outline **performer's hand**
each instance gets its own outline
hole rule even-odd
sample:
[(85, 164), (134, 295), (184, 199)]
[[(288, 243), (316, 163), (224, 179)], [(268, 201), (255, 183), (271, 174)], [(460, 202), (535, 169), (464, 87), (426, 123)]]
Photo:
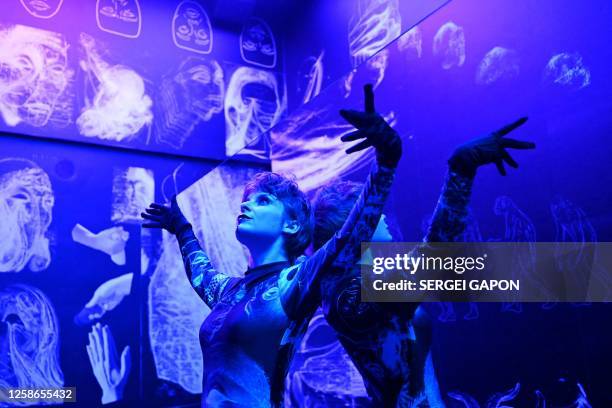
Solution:
[(506, 150), (507, 148), (516, 149), (531, 149), (535, 148), (535, 144), (531, 142), (521, 141), (503, 137), (526, 122), (528, 118), (524, 117), (510, 124), (505, 126), (485, 137), (475, 139), (467, 142), (459, 146), (448, 161), (450, 168), (460, 174), (470, 177), (474, 177), (476, 173), (477, 168), (483, 165), (491, 163), (495, 163), (500, 174), (506, 176), (506, 171), (503, 164), (504, 161), (512, 167), (517, 168), (518, 164), (510, 155)]
[(145, 228), (161, 228), (165, 229), (171, 233), (176, 234), (189, 227), (189, 223), (182, 213), (178, 205), (176, 195), (172, 197), (170, 207), (168, 207), (154, 203), (150, 204), (150, 207), (146, 209), (144, 213), (141, 213), (141, 217), (150, 221), (141, 225)]
[(396, 167), (402, 155), (402, 141), (396, 131), (392, 129), (382, 116), (375, 112), (374, 101), (374, 96), (371, 83), (364, 86), (365, 102), (365, 112), (353, 110), (340, 110), (340, 115), (351, 124), (359, 129), (342, 137), (341, 140), (345, 142), (366, 138), (359, 143), (349, 148), (346, 152), (350, 154), (372, 146), (376, 149), (377, 162), (388, 167)]

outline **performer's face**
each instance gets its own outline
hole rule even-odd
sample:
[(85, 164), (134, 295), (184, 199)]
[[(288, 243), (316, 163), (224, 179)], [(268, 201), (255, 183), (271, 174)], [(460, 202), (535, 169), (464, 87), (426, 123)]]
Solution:
[(277, 239), (282, 234), (284, 225), (287, 220), (284, 205), (279, 199), (269, 193), (255, 191), (248, 196), (246, 201), (241, 204), (241, 212), (237, 218), (236, 237), (243, 243), (250, 238), (255, 237), (262, 240), (270, 239), (271, 240)]

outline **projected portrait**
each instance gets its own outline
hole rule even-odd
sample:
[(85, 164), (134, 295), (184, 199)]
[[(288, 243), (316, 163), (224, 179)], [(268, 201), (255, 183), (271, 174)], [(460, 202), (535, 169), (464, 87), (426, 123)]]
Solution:
[(62, 6), (64, 0), (20, 0), (21, 3), (25, 10), (33, 16), (39, 18), (47, 19), (51, 18), (57, 14)]
[(168, 145), (176, 149), (180, 149), (191, 135), (198, 124), (208, 121), (215, 115), (222, 111), (225, 94), (222, 67), (214, 60), (208, 60), (198, 57), (190, 57), (181, 63), (177, 70), (163, 78), (158, 90), (155, 119), (155, 140), (159, 143)]
[(207, 54), (211, 52), (213, 44), (213, 34), (209, 18), (203, 7), (195, 1), (183, 1), (176, 8), (172, 22), (172, 29), (173, 41), (177, 47), (198, 53)]
[[(0, 287), (0, 398), (7, 402), (6, 388), (55, 388), (64, 386), (64, 378), (59, 359), (59, 327), (57, 318), (52, 304), (42, 291), (29, 285), (20, 284)], [(37, 403), (31, 402), (22, 405), (37, 405)]]
[(52, 220), (52, 211), (54, 203), (54, 195), (50, 181), (46, 172), (29, 160), (13, 158), (0, 160), (0, 221), (0, 272), (19, 272), (27, 266), (30, 271), (37, 272), (46, 269), (50, 263), (49, 241), (46, 236), (48, 228)]
[(398, 40), (397, 45), (399, 50), (404, 56), (407, 61), (413, 61), (421, 58), (422, 54), (422, 31), (417, 25), (402, 35)]
[(446, 70), (456, 67), (461, 67), (465, 63), (466, 55), (465, 37), (463, 28), (450, 21), (440, 27), (434, 36), (433, 45), (433, 55), (439, 59), (442, 68)]
[(490, 85), (499, 81), (507, 81), (517, 77), (520, 72), (519, 57), (517, 52), (506, 48), (497, 46), (490, 50), (485, 56), (480, 63), (477, 70), (475, 82), (479, 85)]
[(303, 104), (307, 103), (319, 94), (321, 90), (324, 78), (324, 67), (323, 60), (325, 53), (323, 49), (318, 57), (311, 56), (305, 59), (301, 64), (297, 74), (297, 93), (301, 98)]
[(80, 134), (84, 136), (119, 142), (137, 135), (145, 126), (151, 124), (153, 118), (151, 98), (147, 95), (143, 78), (133, 70), (123, 65), (113, 65), (104, 60), (97, 48), (96, 41), (89, 35), (82, 33), (80, 38), (83, 54), (81, 62), (81, 67), (85, 73), (85, 106), (77, 120), (77, 124)]
[(142, 26), (142, 17), (139, 0), (97, 0), (96, 7), (96, 20), (99, 28), (104, 31), (117, 35), (129, 38), (137, 38), (140, 34)]
[(240, 48), (242, 59), (246, 62), (259, 66), (269, 68), (275, 68), (277, 59), (277, 51), (276, 42), (272, 31), (266, 22), (257, 18), (250, 18), (243, 27), (240, 37)]
[(137, 167), (129, 167), (121, 169), (114, 168), (113, 186), (112, 189), (113, 199), (111, 221), (116, 223), (123, 222), (136, 222), (140, 224), (140, 213), (146, 209), (149, 204), (154, 201), (155, 184), (153, 170)]
[[(275, 125), (279, 120), (285, 108), (285, 101), (279, 93), (279, 85), (273, 73), (248, 67), (239, 67), (232, 75), (228, 85), (224, 109), (226, 124), (226, 155), (232, 156), (254, 141), (262, 134)], [(242, 152), (266, 159), (269, 152), (268, 142), (263, 141), (255, 146), (250, 146)]]
[(591, 74), (589, 69), (584, 65), (582, 56), (577, 53), (564, 53), (555, 54), (548, 62), (545, 68), (543, 77), (545, 84), (552, 85), (575, 91), (589, 86), (591, 81)]
[(13, 127), (21, 123), (36, 127), (51, 125), (62, 128), (71, 122), (72, 105), (73, 101), (70, 88), (73, 78), (73, 71), (68, 67), (67, 56), (68, 45), (60, 34), (19, 25), (0, 28), (0, 114), (6, 125)]
[(349, 52), (353, 62), (353, 67), (355, 67), (373, 55), (401, 35), (401, 16), (399, 10), (399, 4), (398, 0), (356, 0), (354, 3), (354, 10), (348, 25), (348, 36)]

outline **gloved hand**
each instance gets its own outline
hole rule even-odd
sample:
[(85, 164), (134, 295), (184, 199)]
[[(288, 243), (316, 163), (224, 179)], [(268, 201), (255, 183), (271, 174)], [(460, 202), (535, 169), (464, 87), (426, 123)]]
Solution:
[(483, 165), (491, 163), (495, 163), (500, 174), (505, 176), (506, 172), (502, 162), (504, 161), (512, 167), (517, 168), (518, 164), (509, 154), (505, 148), (522, 149), (531, 149), (535, 148), (535, 144), (531, 142), (520, 141), (503, 137), (526, 122), (528, 118), (524, 117), (510, 124), (505, 126), (485, 137), (475, 139), (467, 142), (459, 146), (448, 161), (451, 170), (468, 177), (474, 177), (476, 173), (477, 168)]
[(382, 116), (375, 112), (373, 91), (371, 83), (364, 86), (365, 102), (365, 112), (361, 112), (354, 110), (340, 110), (340, 115), (351, 124), (359, 129), (346, 135), (340, 139), (344, 142), (352, 141), (365, 138), (366, 139), (346, 150), (347, 155), (372, 146), (376, 149), (377, 162), (382, 165), (393, 168), (397, 166), (402, 154), (402, 141), (396, 131), (392, 129)]
[(177, 202), (176, 195), (174, 195), (171, 200), (171, 205), (168, 207), (154, 203), (150, 204), (149, 208), (145, 209), (145, 213), (141, 213), (141, 217), (152, 222), (141, 224), (145, 228), (161, 228), (165, 229), (169, 232), (176, 235), (187, 228), (191, 227), (191, 225), (182, 213)]

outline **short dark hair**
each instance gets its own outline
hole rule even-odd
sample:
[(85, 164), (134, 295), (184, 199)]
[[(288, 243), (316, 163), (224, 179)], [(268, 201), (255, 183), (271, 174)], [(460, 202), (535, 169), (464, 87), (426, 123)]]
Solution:
[(250, 195), (255, 192), (264, 192), (272, 195), (283, 203), (286, 213), (289, 217), (296, 220), (300, 227), (297, 233), (289, 235), (285, 241), (285, 250), (292, 261), (304, 253), (305, 249), (309, 246), (312, 240), (313, 224), (311, 204), (307, 197), (299, 188), (295, 180), (277, 173), (269, 172), (263, 172), (255, 175), (252, 180), (246, 184), (243, 195), (243, 202)]
[(337, 231), (341, 228), (358, 198), (362, 189), (363, 184), (350, 181), (336, 180), (320, 188), (317, 192), (314, 198), (314, 210), (315, 226), (313, 244), (315, 250), (324, 245), (333, 235)]

